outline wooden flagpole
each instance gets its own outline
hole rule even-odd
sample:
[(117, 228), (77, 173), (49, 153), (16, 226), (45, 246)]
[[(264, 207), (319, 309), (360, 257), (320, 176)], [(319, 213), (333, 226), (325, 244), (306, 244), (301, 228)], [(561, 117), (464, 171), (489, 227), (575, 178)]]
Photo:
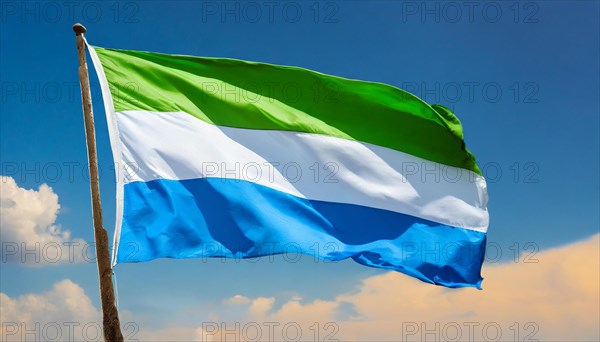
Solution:
[(112, 272), (107, 233), (102, 224), (102, 212), (100, 199), (98, 169), (94, 123), (88, 71), (86, 61), (84, 35), (86, 28), (77, 22), (73, 27), (76, 37), (76, 44), (78, 52), (79, 66), (78, 72), (80, 81), (84, 117), (91, 191), (96, 254), (99, 278), (103, 323), (103, 331), (105, 340), (119, 342), (123, 341), (118, 314), (116, 306), (112, 280)]

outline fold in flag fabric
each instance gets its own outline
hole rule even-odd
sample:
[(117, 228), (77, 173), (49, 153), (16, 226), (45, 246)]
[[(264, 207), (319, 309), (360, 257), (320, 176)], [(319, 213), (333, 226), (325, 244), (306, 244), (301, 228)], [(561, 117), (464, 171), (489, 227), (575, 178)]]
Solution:
[(389, 85), (339, 78), (300, 68), (220, 58), (207, 58), (92, 47), (88, 48), (100, 80), (114, 158), (119, 170), (117, 177), (117, 219), (112, 263), (141, 262), (159, 258), (187, 258), (210, 257), (245, 258), (284, 253), (305, 253), (327, 261), (350, 258), (363, 265), (398, 271), (430, 283), (451, 287), (480, 287), (488, 220), (486, 183), (471, 153), (466, 149), (461, 125), (456, 116), (443, 106), (428, 104), (413, 95)]

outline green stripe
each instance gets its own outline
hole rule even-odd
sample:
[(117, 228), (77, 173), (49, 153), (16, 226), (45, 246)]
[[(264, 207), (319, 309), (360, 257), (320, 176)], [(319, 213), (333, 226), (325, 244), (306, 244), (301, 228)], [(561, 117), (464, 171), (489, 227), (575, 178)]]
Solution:
[(299, 68), (227, 59), (171, 55), (136, 51), (96, 48), (110, 86), (116, 111), (143, 110), (163, 112), (184, 111), (206, 122), (224, 126), (253, 129), (296, 131), (321, 134), (379, 145), (443, 164), (466, 169), (481, 174), (474, 157), (466, 148), (463, 139), (462, 127), (458, 118), (442, 105), (429, 105), (412, 94), (385, 84), (345, 79)]

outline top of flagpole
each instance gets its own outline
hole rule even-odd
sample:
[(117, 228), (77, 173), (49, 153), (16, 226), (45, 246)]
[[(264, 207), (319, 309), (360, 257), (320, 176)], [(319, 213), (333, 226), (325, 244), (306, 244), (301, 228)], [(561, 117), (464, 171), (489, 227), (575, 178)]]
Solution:
[(84, 27), (81, 23), (77, 23), (73, 25), (73, 31), (77, 34), (75, 35), (80, 35), (86, 33), (87, 29), (86, 31), (85, 25)]

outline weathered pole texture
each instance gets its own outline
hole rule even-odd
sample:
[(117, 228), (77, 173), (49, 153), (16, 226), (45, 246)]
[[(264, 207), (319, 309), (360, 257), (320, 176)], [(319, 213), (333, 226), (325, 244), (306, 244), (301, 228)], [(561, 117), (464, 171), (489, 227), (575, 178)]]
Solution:
[(99, 182), (95, 132), (88, 71), (86, 61), (84, 34), (87, 28), (78, 23), (72, 27), (75, 33), (79, 60), (79, 67), (78, 71), (80, 82), (84, 117), (91, 190), (95, 245), (99, 277), (103, 324), (103, 331), (105, 340), (119, 342), (123, 341), (118, 314), (116, 306), (112, 280), (112, 272), (107, 233), (102, 224), (102, 213), (99, 188)]

